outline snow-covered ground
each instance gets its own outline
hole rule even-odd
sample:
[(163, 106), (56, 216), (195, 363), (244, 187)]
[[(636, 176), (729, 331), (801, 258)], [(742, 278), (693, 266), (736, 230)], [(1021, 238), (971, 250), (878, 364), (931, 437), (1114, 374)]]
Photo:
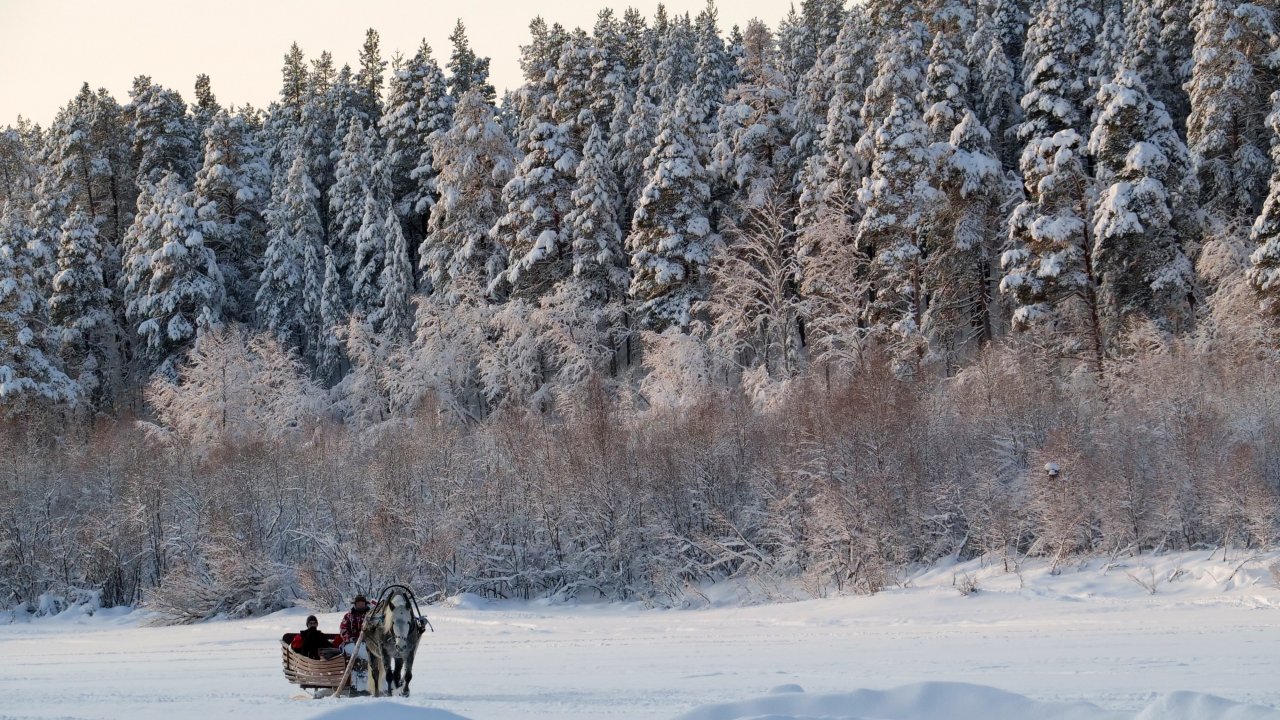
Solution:
[[(709, 608), (658, 611), (616, 606), (487, 603), (471, 597), (428, 610), (437, 631), (423, 641), (411, 699), (304, 700), (281, 676), (277, 638), (301, 627), (305, 609), (244, 621), (212, 622), (190, 627), (148, 627), (144, 613), (98, 612), (0, 624), (0, 717), (9, 718), (368, 718), (395, 720), (570, 720), (596, 718), (717, 720), (814, 718), (898, 720), (1280, 720), (1280, 681), (1280, 595), (1267, 568), (1274, 555), (1240, 565), (1244, 557), (1207, 559), (1205, 553), (1123, 559), (1117, 568), (1096, 560), (1051, 577), (1043, 564), (1027, 564), (1019, 575), (979, 562), (932, 569), (881, 595), (747, 606), (720, 585)], [(962, 597), (952, 582), (967, 575), (978, 578), (979, 592)], [(321, 615), (321, 628), (335, 631), (340, 614)], [(762, 589), (737, 588), (758, 597)]]

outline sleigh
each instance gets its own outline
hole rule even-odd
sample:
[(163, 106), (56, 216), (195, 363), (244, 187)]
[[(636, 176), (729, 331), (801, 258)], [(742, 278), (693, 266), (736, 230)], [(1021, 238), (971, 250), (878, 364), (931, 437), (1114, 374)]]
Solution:
[(289, 682), (307, 690), (317, 691), (317, 695), (326, 694), (320, 691), (333, 691), (338, 687), (343, 677), (348, 658), (340, 654), (330, 659), (314, 659), (294, 651), (291, 646), (291, 642), (297, 633), (286, 633), (281, 640), (283, 671), (286, 678)]

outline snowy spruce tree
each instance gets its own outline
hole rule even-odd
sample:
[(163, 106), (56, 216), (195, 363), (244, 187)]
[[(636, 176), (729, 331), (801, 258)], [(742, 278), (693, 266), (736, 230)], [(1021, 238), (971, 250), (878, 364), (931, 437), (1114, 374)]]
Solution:
[(955, 370), (959, 358), (975, 340), (988, 341), (994, 337), (993, 266), (997, 237), (1004, 235), (1001, 207), (1010, 190), (991, 143), (991, 134), (969, 105), (971, 77), (962, 46), (973, 18), (959, 2), (942, 6), (933, 17), (934, 36), (930, 49), (924, 96), (924, 119), (929, 129), (932, 163), (930, 184), (944, 195), (925, 214), (927, 244), (924, 268), (929, 294), (929, 307), (921, 328), (933, 349), (933, 356), (943, 361), (949, 374)]
[(98, 228), (87, 212), (77, 209), (64, 221), (57, 257), (57, 272), (52, 279), (49, 303), (49, 320), (54, 341), (51, 345), (57, 352), (63, 371), (73, 378), (86, 398), (94, 408), (105, 408), (116, 393), (122, 389), (118, 385), (121, 368), (112, 293), (105, 283), (103, 268), (105, 254)]
[(789, 114), (790, 95), (786, 78), (777, 64), (776, 51), (771, 33), (763, 23), (753, 21), (744, 34), (744, 54), (740, 62), (740, 83), (730, 93), (720, 112), (720, 143), (715, 147), (712, 170), (727, 181), (733, 190), (736, 201), (730, 215), (735, 216), (776, 203), (778, 198), (787, 197), (790, 193), (793, 166), (792, 129)]
[(1195, 276), (1182, 243), (1194, 239), (1192, 220), (1185, 210), (1194, 200), (1196, 191), (1185, 144), (1177, 134), (1164, 107), (1150, 95), (1140, 75), (1123, 67), (1098, 93), (1098, 117), (1089, 145), (1101, 189), (1093, 221), (1093, 268), (1098, 284), (1099, 311), (1107, 339), (1117, 335), (1129, 318), (1146, 318), (1168, 333), (1188, 328)]
[(383, 337), (392, 342), (402, 340), (410, 335), (414, 325), (413, 303), (411, 299), (414, 286), (414, 277), (407, 244), (399, 219), (393, 211), (386, 215), (382, 232), (385, 244), (383, 263), (378, 287), (380, 304), (370, 315), (370, 321)]
[[(807, 168), (799, 199), (798, 222), (802, 228), (811, 226), (821, 218), (839, 215), (842, 222), (856, 222), (861, 215), (856, 194), (869, 167), (864, 158), (856, 152), (856, 144), (866, 131), (860, 115), (867, 88), (874, 74), (873, 52), (868, 41), (869, 32), (867, 16), (860, 8), (852, 8), (832, 49), (832, 61), (827, 69), (830, 91), (827, 116), (823, 124), (816, 156)], [(813, 241), (801, 237), (802, 248), (811, 248)]]
[(505, 251), (493, 240), (490, 231), (501, 209), (501, 191), (514, 170), (515, 153), (505, 133), (496, 120), (494, 107), (486, 101), (482, 88), (462, 94), (455, 111), (453, 124), (448, 131), (432, 136), (432, 153), (437, 173), (436, 186), (441, 198), (432, 208), (427, 235), (419, 251), (419, 288), (441, 294), (455, 302), (479, 302), (491, 281), (505, 268)]
[(0, 217), (0, 406), (7, 417), (18, 417), (63, 405), (73, 405), (77, 400), (81, 389), (56, 366), (45, 344), (45, 328), (48, 321), (48, 309), (45, 301), (36, 288), (29, 248), (32, 233), (14, 203), (7, 202)]
[(222, 111), (210, 119), (204, 138), (203, 163), (195, 178), (194, 203), (206, 247), (213, 251), (226, 284), (227, 302), (223, 313), (228, 319), (246, 322), (252, 318), (266, 230), (264, 215), (270, 195), (270, 170), (256, 132), (245, 117)]
[(176, 173), (171, 172), (164, 175), (155, 187), (152, 213), (159, 223), (147, 230), (155, 234), (154, 240), (142, 246), (155, 248), (147, 262), (148, 282), (136, 302), (134, 318), (143, 353), (151, 363), (165, 367), (200, 335), (220, 325), (225, 294), (224, 282), (213, 252), (205, 244), (193, 203), (193, 197)]
[(384, 156), (392, 204), (406, 231), (412, 236), (414, 245), (420, 242), (425, 222), (425, 214), (416, 210), (418, 189), (412, 174), (419, 161), (419, 127), (423, 121), (419, 116), (429, 72), (427, 63), (430, 59), (430, 48), (424, 41), (415, 55), (406, 61), (397, 61), (393, 66), (386, 101), (386, 109), (380, 121), (379, 132), (385, 145)]
[(1272, 94), (1272, 110), (1266, 119), (1272, 130), (1272, 148), (1273, 168), (1269, 189), (1261, 212), (1251, 228), (1250, 241), (1255, 248), (1251, 254), (1247, 277), (1251, 285), (1260, 295), (1264, 309), (1274, 314), (1278, 307), (1276, 300), (1280, 295), (1280, 90)]
[(697, 148), (687, 134), (692, 131), (690, 97), (686, 88), (663, 113), (654, 147), (644, 164), (651, 177), (640, 196), (626, 244), (631, 257), (632, 278), (629, 293), (636, 300), (643, 323), (650, 328), (685, 327), (692, 321), (693, 305), (705, 296), (704, 270), (720, 240), (713, 232), (706, 213), (710, 197), (705, 171), (697, 159)]
[(1209, 231), (1218, 236), (1236, 234), (1227, 227), (1251, 221), (1263, 203), (1269, 166), (1267, 130), (1264, 121), (1266, 113), (1249, 110), (1277, 88), (1273, 73), (1266, 71), (1267, 56), (1273, 49), (1270, 38), (1274, 33), (1274, 11), (1265, 5), (1228, 0), (1200, 0), (1192, 24), (1195, 35), (1192, 75), (1184, 86), (1189, 96), (1190, 112), (1186, 127), (1187, 142), (1201, 189), (1201, 202), (1210, 223)]
[[(373, 185), (366, 191), (360, 228), (355, 237), (355, 243), (350, 270), (352, 286), (351, 295), (351, 312), (363, 318), (370, 318), (382, 304), (382, 277), (390, 238), (386, 234), (386, 218), (394, 214), (394, 210), (381, 191), (385, 186), (375, 178)], [(373, 173), (377, 176), (382, 172), (380, 167), (375, 167)]]
[(569, 210), (573, 179), (579, 156), (572, 146), (573, 124), (557, 122), (551, 102), (552, 96), (548, 94), (530, 117), (524, 157), (501, 195), (508, 211), (494, 225), (493, 234), (500, 243), (510, 248), (509, 266), (501, 278), (502, 295), (509, 292), (526, 297), (536, 297), (568, 273), (569, 258), (561, 238), (562, 223)]
[(592, 129), (576, 172), (576, 183), (572, 195), (572, 208), (565, 220), (566, 245), (572, 249), (572, 273), (586, 288), (586, 292), (591, 302), (602, 303), (618, 299), (627, 291), (626, 258), (617, 211), (617, 188), (610, 163), (604, 132), (598, 124)]
[(1040, 5), (1029, 32), (1025, 50), (1026, 92), (1021, 103), (1026, 115), (1017, 135), (1025, 142), (1020, 164), (1027, 198), (1010, 216), (1010, 248), (1002, 254), (1002, 290), (1014, 298), (1013, 326), (1023, 329), (1039, 326), (1050, 329), (1059, 339), (1059, 352), (1085, 360), (1097, 372), (1102, 373), (1105, 346), (1098, 308), (1097, 278), (1093, 265), (1092, 215), (1094, 199), (1088, 169), (1087, 146), (1081, 130), (1089, 119), (1085, 99), (1088, 86), (1078, 69), (1089, 65), (1092, 37), (1101, 19), (1083, 0), (1048, 0)]
[(33, 190), (32, 223), (35, 234), (33, 248), (38, 286), (45, 287), (51, 277), (62, 224), (71, 208), (79, 207), (98, 224), (105, 248), (104, 267), (107, 282), (114, 282), (118, 276), (121, 259), (118, 250), (131, 223), (137, 202), (131, 146), (131, 119), (104, 89), (94, 94), (86, 83), (75, 98), (58, 113), (45, 136), (39, 180)]
[(175, 173), (183, 183), (190, 183), (194, 176), (198, 151), (198, 139), (186, 105), (178, 93), (154, 84), (149, 76), (138, 76), (134, 81), (131, 91), (133, 123), (133, 143), (138, 181), (156, 183), (167, 173)]
[(327, 384), (338, 381), (345, 370), (344, 342), (340, 336), (340, 329), (346, 324), (349, 313), (345, 300), (345, 286), (339, 273), (336, 259), (331, 246), (324, 246), (324, 279), (322, 284), (319, 314), (319, 336), (316, 348), (316, 373), (319, 380)]
[(366, 32), (365, 41), (359, 53), (359, 68), (354, 80), (358, 110), (368, 120), (368, 125), (375, 125), (379, 123), (382, 113), (382, 96), (387, 62), (381, 58), (380, 37), (376, 29), (370, 28)]
[(917, 32), (910, 28), (898, 34), (880, 53), (877, 78), (868, 94), (879, 93), (879, 104), (891, 97), (886, 114), (871, 135), (871, 142), (860, 141), (860, 149), (872, 158), (870, 173), (864, 182), (858, 198), (865, 211), (856, 230), (856, 242), (872, 261), (870, 270), (875, 295), (866, 312), (872, 334), (888, 346), (901, 374), (916, 375), (928, 349), (922, 325), (928, 306), (927, 286), (922, 270), (926, 238), (921, 231), (927, 203), (934, 201), (938, 192), (929, 185), (930, 158), (927, 127), (923, 119), (919, 101), (922, 78), (919, 70), (923, 53)]
[(436, 62), (424, 46), (423, 74), (422, 79), (423, 89), (417, 113), (418, 121), (416, 144), (419, 154), (416, 164), (410, 174), (416, 185), (416, 191), (413, 195), (413, 210), (424, 222), (419, 234), (425, 236), (426, 226), (431, 210), (438, 198), (435, 182), (436, 174), (431, 147), (433, 134), (445, 132), (452, 122), (455, 100), (449, 93), (446, 78)]
[(319, 194), (307, 171), (306, 158), (299, 145), (291, 149), (292, 162), (285, 182), (277, 185), (273, 191), (267, 214), (268, 232), (257, 297), (259, 324), (287, 347), (301, 350), (306, 355), (312, 348), (317, 337), (320, 294), (324, 281), (324, 270), (322, 266), (323, 230), (317, 208)]
[(459, 19), (449, 37), (452, 45), (452, 51), (446, 67), (449, 74), (448, 86), (450, 95), (457, 103), (465, 93), (473, 89), (479, 92), (481, 99), (492, 105), (496, 98), (496, 91), (489, 81), (490, 58), (478, 56), (471, 47), (464, 23)]
[[(364, 221), (366, 199), (371, 193), (373, 182), (373, 144), (369, 134), (356, 118), (352, 118), (346, 126), (341, 152), (337, 158), (334, 185), (330, 188), (327, 200), (330, 221), (326, 247), (331, 248), (339, 275), (346, 275), (351, 267), (356, 253), (357, 237)], [(349, 288), (344, 294), (350, 295)]]

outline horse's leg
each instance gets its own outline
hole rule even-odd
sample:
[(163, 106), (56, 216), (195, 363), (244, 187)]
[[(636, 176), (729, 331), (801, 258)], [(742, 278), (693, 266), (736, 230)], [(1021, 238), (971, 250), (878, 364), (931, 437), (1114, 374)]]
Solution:
[(384, 665), (384, 659), (380, 649), (376, 651), (370, 646), (369, 651), (369, 691), (376, 697), (380, 697), (382, 693), (383, 678), (385, 674)]
[(391, 694), (398, 694), (401, 683), (401, 674), (402, 660), (398, 657), (390, 660), (391, 674), (390, 672), (391, 688)]
[(402, 689), (402, 695), (408, 698), (410, 690), (410, 684), (412, 677), (412, 668), (417, 649), (411, 647), (404, 660), (403, 672), (404, 674)]

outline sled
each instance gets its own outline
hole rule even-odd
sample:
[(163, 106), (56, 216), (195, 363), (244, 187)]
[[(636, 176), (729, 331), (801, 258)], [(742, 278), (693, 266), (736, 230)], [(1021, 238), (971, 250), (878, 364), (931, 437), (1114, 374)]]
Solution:
[(330, 659), (313, 659), (294, 651), (290, 645), (295, 633), (288, 633), (281, 640), (283, 672), (288, 681), (306, 690), (315, 690), (317, 696), (330, 693), (338, 687), (345, 671), (347, 659), (342, 653)]

